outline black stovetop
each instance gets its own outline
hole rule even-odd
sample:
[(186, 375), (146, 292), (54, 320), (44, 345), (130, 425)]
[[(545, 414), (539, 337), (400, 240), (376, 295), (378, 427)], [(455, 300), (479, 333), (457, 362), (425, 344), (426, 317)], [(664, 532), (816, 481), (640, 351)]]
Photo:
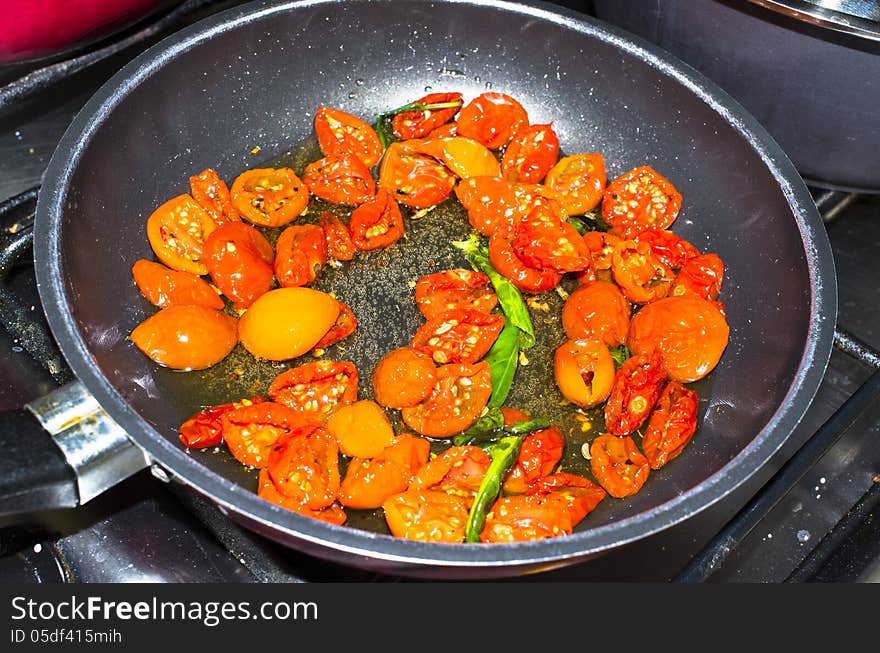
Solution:
[[(145, 470), (82, 508), (0, 520), (0, 581), (60, 582), (185, 581), (244, 582), (273, 581), (398, 580), (321, 561), (273, 544), (231, 522), (214, 506), (180, 485), (166, 483)], [(710, 579), (714, 581), (780, 582), (785, 580), (880, 581), (880, 525), (876, 519), (880, 481), (880, 404), (877, 400), (754, 528)], [(679, 525), (586, 562), (520, 579), (544, 581), (668, 581), (676, 575), (870, 376), (873, 367), (836, 348), (813, 404), (786, 445), (754, 478), (720, 502)], [(73, 115), (104, 80), (144, 47), (141, 43), (0, 110), (0, 202), (37, 185), (54, 147)], [(813, 191), (825, 215), (838, 271), (840, 327), (874, 349), (880, 348), (880, 305), (876, 282), (880, 274), (880, 197)], [(10, 334), (0, 328), (0, 410), (11, 410), (55, 387), (56, 382)], [(26, 260), (17, 263), (6, 283), (24, 307), (42, 320), (32, 265)], [(211, 2), (184, 17), (173, 29), (238, 1)], [(3, 229), (33, 210), (33, 202), (24, 202), (20, 209), (1, 216)], [(0, 68), (0, 85), (16, 79), (35, 66)], [(559, 2), (570, 7), (585, 3)]]

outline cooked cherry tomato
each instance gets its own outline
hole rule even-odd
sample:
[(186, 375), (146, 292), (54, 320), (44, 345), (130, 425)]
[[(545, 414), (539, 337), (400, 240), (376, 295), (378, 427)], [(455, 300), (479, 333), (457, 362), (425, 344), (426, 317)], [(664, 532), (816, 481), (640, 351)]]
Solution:
[(512, 234), (502, 229), (498, 229), (490, 238), (488, 247), (490, 262), (497, 271), (508, 279), (521, 290), (537, 293), (552, 289), (562, 280), (562, 274), (554, 270), (533, 268), (524, 263), (517, 254), (512, 244)]
[(438, 491), (426, 490), (409, 490), (402, 493), (393, 495), (384, 501), (382, 506), (389, 529), (394, 536), (410, 540), (451, 543), (463, 542), (471, 502), (466, 498)]
[(272, 264), (274, 256), (272, 247), (263, 235), (255, 228), (242, 222), (230, 222), (222, 225), (209, 236), (205, 243), (205, 259), (209, 273), (214, 284), (233, 302), (236, 309), (246, 308), (272, 287), (274, 281)]
[(151, 214), (147, 222), (147, 233), (150, 244), (155, 254), (165, 265), (176, 270), (193, 273), (200, 276), (208, 273), (204, 260), (204, 241), (218, 227), (213, 220), (195, 201), (191, 196), (185, 194), (176, 197), (164, 203)]
[(516, 132), (524, 125), (528, 125), (528, 114), (520, 103), (508, 95), (492, 92), (479, 95), (462, 108), (457, 120), (458, 132), (461, 136), (474, 139), (492, 150), (496, 150), (507, 144)]
[[(565, 440), (561, 430), (556, 426), (551, 426), (545, 429), (532, 433), (524, 437), (516, 462), (506, 475), (503, 482), (502, 488), (505, 493), (515, 494), (527, 492), (530, 486), (541, 478), (550, 475), (561, 459), (564, 450)], [(504, 421), (507, 422), (507, 414)]]
[(223, 442), (222, 431), (222, 419), (223, 415), (238, 408), (264, 402), (263, 398), (258, 395), (249, 399), (209, 407), (189, 417), (178, 429), (180, 441), (188, 448), (205, 448), (218, 445)]
[(405, 423), (417, 433), (430, 437), (442, 438), (450, 437), (466, 429), (477, 419), (491, 396), (491, 372), (487, 363), (482, 361), (473, 365), (455, 364), (444, 365), (436, 370), (437, 380), (428, 398), (414, 407), (403, 408), (401, 415)]
[(324, 231), (318, 226), (311, 224), (289, 226), (283, 231), (276, 242), (276, 251), (274, 267), (274, 272), (280, 287), (295, 287), (304, 286), (314, 282), (327, 259), (326, 244)]
[(642, 443), (644, 453), (652, 469), (657, 470), (679, 455), (690, 441), (696, 431), (697, 423), (698, 396), (696, 392), (673, 381), (667, 384), (649, 418)]
[(606, 183), (606, 173), (604, 159), (601, 154), (593, 153), (567, 156), (559, 160), (546, 175), (544, 184), (551, 192), (552, 196), (560, 202), (566, 215), (579, 215), (591, 210), (597, 206), (602, 199)]
[(451, 193), (456, 181), (456, 176), (442, 164), (429, 157), (416, 151), (416, 142), (410, 141), (394, 142), (388, 146), (380, 167), (379, 186), (389, 191), (397, 202), (415, 208), (428, 208), (445, 200)]
[(380, 507), (391, 495), (403, 492), (407, 489), (414, 475), (427, 463), (430, 452), (430, 445), (428, 440), (405, 434), (400, 436), (380, 454), (372, 459), (362, 458), (355, 458), (351, 460), (339, 490), (339, 501), (346, 507), (362, 509), (371, 509)]
[(552, 124), (523, 126), (516, 132), (506, 149), (501, 162), (502, 176), (514, 183), (540, 183), (557, 161), (559, 150), (559, 141)]
[(426, 139), (442, 138), (458, 136), (457, 123), (455, 122), (450, 122), (433, 130), (427, 135)]
[(411, 483), (411, 489), (433, 489), (460, 496), (473, 498), (479, 488), (491, 462), (489, 457), (480, 447), (470, 446), (452, 446), (437, 456), (418, 471)]
[(347, 518), (343, 509), (336, 502), (320, 510), (312, 510), (305, 505), (300, 503), (298, 498), (288, 497), (279, 492), (266, 470), (261, 469), (258, 480), (258, 496), (279, 506), (305, 516), (338, 525), (344, 524)]
[(637, 353), (625, 361), (616, 374), (611, 392), (604, 410), (606, 428), (611, 435), (620, 436), (628, 435), (640, 427), (655, 405), (667, 376), (662, 360), (657, 352), (652, 351), (649, 355)]
[(329, 202), (351, 206), (355, 206), (368, 201), (375, 195), (376, 186), (368, 168), (357, 158), (349, 154), (330, 155), (309, 164), (304, 170), (304, 180), (312, 194)]
[(562, 324), (566, 334), (571, 339), (595, 338), (612, 347), (626, 343), (632, 308), (620, 290), (614, 283), (603, 281), (592, 281), (581, 286), (571, 293), (565, 302), (562, 312)]
[(357, 251), (348, 228), (339, 218), (329, 211), (324, 211), (319, 218), (319, 225), (323, 230), (325, 238), (327, 254), (330, 258), (341, 261), (349, 261), (353, 259)]
[[(461, 106), (442, 109), (404, 112), (396, 115), (392, 118), (392, 130), (396, 137), (402, 140), (419, 139), (429, 135), (434, 136), (433, 132), (453, 119), (459, 110)], [(450, 93), (431, 93), (419, 99), (414, 103), (426, 105), (454, 102), (461, 102), (463, 94), (456, 92)]]
[(480, 311), (488, 314), (494, 309), (498, 301), (497, 297), (486, 274), (465, 269), (457, 268), (423, 276), (418, 280), (415, 290), (415, 299), (419, 309), (425, 318), (430, 320), (452, 309), (470, 309)]
[(481, 176), (499, 176), (501, 172), (500, 164), (491, 151), (483, 145), (474, 140), (460, 136), (427, 139), (415, 146), (415, 151), (432, 157), (440, 161), (456, 175), (462, 179)]
[(336, 408), (326, 421), (326, 426), (336, 439), (341, 454), (353, 458), (373, 458), (394, 442), (394, 430), (389, 418), (384, 409), (376, 402), (364, 399)]
[(591, 231), (584, 234), (583, 238), (589, 250), (592, 261), (592, 269), (597, 272), (604, 271), (609, 271), (609, 277), (605, 280), (610, 280), (610, 271), (612, 267), (613, 253), (616, 246), (622, 239), (608, 232)]
[(320, 340), (316, 344), (314, 349), (325, 349), (338, 342), (346, 338), (356, 330), (357, 322), (355, 315), (347, 304), (339, 302), (339, 314), (334, 324)]
[(602, 216), (617, 235), (629, 240), (648, 228), (665, 229), (673, 223), (677, 216), (681, 206), (682, 196), (670, 182), (649, 166), (642, 166), (629, 171), (612, 181), (604, 191), (602, 205)]
[(717, 365), (728, 343), (729, 328), (724, 317), (714, 303), (695, 296), (684, 295), (666, 298), (643, 307), (631, 321), (628, 345), (633, 354), (647, 354), (655, 350), (662, 354), (663, 366), (670, 378), (681, 383), (689, 383), (704, 377)]
[(279, 227), (287, 224), (303, 213), (309, 201), (309, 188), (290, 168), (264, 168), (245, 171), (234, 180), (231, 190), (232, 203), (245, 220), (258, 225), (268, 227)]
[(581, 236), (572, 225), (564, 221), (551, 205), (543, 203), (536, 206), (534, 210), (516, 224), (512, 244), (517, 257), (525, 264), (533, 268), (554, 270), (561, 273), (581, 271), (589, 267), (591, 261), (588, 249)]
[(681, 268), (675, 278), (669, 294), (673, 296), (686, 295), (694, 295), (712, 301), (716, 300), (721, 288), (724, 274), (724, 265), (720, 257), (713, 253), (709, 253), (692, 258)]
[(281, 436), (308, 422), (303, 416), (288, 407), (272, 402), (262, 402), (253, 405), (240, 407), (224, 413), (221, 417), (221, 427), (223, 439), (233, 456), (243, 464), (258, 468), (264, 468), (268, 465), (272, 447)]
[(374, 166), (382, 156), (382, 147), (377, 134), (371, 126), (356, 116), (337, 109), (322, 106), (318, 109), (314, 122), (315, 129), (321, 151), (326, 156), (348, 154), (355, 156), (368, 168)]
[(598, 339), (579, 339), (568, 341), (556, 349), (554, 357), (554, 375), (557, 386), (565, 398), (579, 406), (588, 408), (596, 406), (607, 399), (611, 391), (615, 376), (614, 362), (606, 345)]
[(684, 239), (670, 231), (658, 229), (648, 229), (638, 234), (635, 240), (648, 243), (654, 255), (666, 266), (671, 269), (677, 270), (681, 268), (690, 260), (700, 255), (699, 249)]
[(209, 168), (203, 171), (199, 175), (190, 177), (191, 196), (209, 215), (218, 225), (231, 221), (240, 221), (240, 215), (233, 205), (228, 187), (215, 170)]
[(674, 274), (655, 256), (647, 243), (630, 240), (622, 240), (616, 245), (612, 260), (613, 279), (621, 288), (625, 297), (633, 303), (644, 304), (663, 298), (668, 294), (674, 279)]
[(600, 487), (586, 478), (568, 473), (558, 473), (538, 479), (528, 492), (536, 495), (550, 493), (563, 500), (574, 527), (593, 510), (606, 497), (606, 492)]
[(294, 498), (312, 510), (319, 510), (332, 504), (335, 500), (340, 484), (340, 475), (338, 463), (338, 448), (336, 440), (324, 426), (313, 424), (307, 424), (298, 427), (280, 436), (272, 446), (269, 455), (267, 471), (275, 486), (282, 495)]
[(352, 241), (355, 247), (360, 250), (371, 250), (391, 245), (400, 239), (405, 233), (404, 221), (398, 204), (387, 190), (380, 188), (375, 196), (353, 211), (349, 225)]
[(277, 376), (270, 385), (267, 393), (271, 399), (315, 420), (324, 421), (336, 407), (354, 402), (357, 398), (358, 380), (358, 371), (351, 362), (318, 361), (304, 364), (286, 371)]
[(437, 380), (436, 368), (429, 355), (406, 347), (390, 351), (380, 360), (372, 376), (374, 395), (378, 403), (388, 408), (403, 408), (415, 406), (425, 400), (431, 393)]
[(501, 177), (471, 177), (460, 182), (455, 189), (456, 196), (468, 212), (468, 219), (472, 227), (484, 235), (490, 236), (499, 225), (512, 225), (517, 201), (511, 183)]
[(207, 282), (192, 273), (173, 270), (159, 263), (141, 259), (131, 267), (134, 281), (145, 298), (153, 304), (161, 308), (173, 306), (196, 305), (218, 310), (224, 307), (224, 301), (211, 287)]
[(410, 347), (431, 356), (434, 362), (439, 364), (454, 363), (475, 363), (487, 353), (497, 338), (505, 322), (504, 316), (499, 314), (489, 314), (473, 309), (451, 309), (430, 320), (418, 329), (412, 340)]
[(591, 470), (602, 487), (614, 498), (623, 498), (638, 493), (650, 474), (650, 464), (630, 436), (618, 438), (608, 433), (597, 437), (590, 446)]
[(238, 343), (238, 328), (236, 319), (219, 311), (199, 306), (173, 306), (157, 312), (142, 322), (132, 331), (130, 338), (135, 345), (154, 362), (169, 368), (188, 371), (208, 368), (224, 359)]

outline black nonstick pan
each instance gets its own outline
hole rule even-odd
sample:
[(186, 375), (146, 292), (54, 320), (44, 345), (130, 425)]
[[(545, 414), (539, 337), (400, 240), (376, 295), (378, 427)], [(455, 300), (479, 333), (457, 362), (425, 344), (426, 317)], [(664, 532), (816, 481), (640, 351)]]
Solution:
[[(235, 519), (263, 535), (315, 556), (378, 571), (436, 577), (485, 577), (511, 575), (579, 561), (673, 525), (712, 505), (758, 470), (789, 436), (814, 395), (829, 357), (836, 312), (836, 288), (831, 250), (812, 199), (789, 160), (754, 119), (703, 77), (664, 53), (615, 29), (551, 5), (493, 2), (353, 1), (257, 2), (216, 15), (167, 39), (126, 66), (92, 98), (64, 135), (45, 175), (36, 215), (34, 250), (40, 292), (52, 330), (79, 383), (29, 405), (66, 453), (37, 443), (34, 426), (5, 427), (6, 450), (19, 457), (3, 461), (3, 510), (80, 502), (145, 463), (210, 498)], [(570, 537), (507, 545), (428, 545), (391, 538), (375, 514), (352, 515), (349, 526), (338, 527), (290, 513), (255, 496), (256, 477), (223, 451), (187, 452), (176, 439), (179, 423), (199, 408), (256, 392), (288, 365), (257, 364), (241, 350), (209, 372), (180, 373), (158, 368), (126, 339), (132, 328), (152, 312), (132, 282), (130, 268), (138, 258), (152, 258), (145, 234), (145, 219), (163, 200), (186, 191), (188, 176), (213, 166), (228, 182), (245, 169), (284, 161), (299, 169), (315, 153), (311, 122), (319, 104), (336, 107), (368, 119), (421, 96), (429, 89), (462, 91), (467, 99), (491, 88), (519, 98), (535, 123), (554, 122), (565, 152), (602, 152), (611, 178), (637, 165), (649, 164), (673, 181), (685, 199), (674, 230), (704, 251), (716, 251), (728, 266), (722, 298), (731, 328), (730, 344), (717, 370), (696, 386), (701, 398), (699, 431), (684, 454), (653, 475), (640, 494), (625, 500), (605, 500)], [(388, 250), (362, 255), (350, 266), (329, 271), (320, 283), (351, 305), (361, 324), (354, 336), (324, 356), (354, 362), (362, 374), (361, 397), (370, 397), (369, 374), (384, 351), (407, 343), (422, 321), (413, 303), (411, 282), (424, 273), (466, 263), (449, 242), (469, 232), (462, 211), (451, 201), (407, 225), (407, 238)], [(553, 384), (549, 353), (564, 339), (557, 319), (561, 298), (547, 294), (549, 311), (534, 313), (541, 344), (528, 354), (530, 364), (520, 368), (508, 403), (558, 422), (569, 435), (566, 463), (586, 469), (579, 447), (596, 433), (581, 430)]]

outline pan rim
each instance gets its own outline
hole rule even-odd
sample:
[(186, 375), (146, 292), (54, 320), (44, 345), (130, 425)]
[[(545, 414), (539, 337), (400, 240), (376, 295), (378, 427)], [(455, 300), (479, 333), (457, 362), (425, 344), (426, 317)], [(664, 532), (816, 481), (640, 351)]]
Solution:
[[(717, 472), (677, 497), (635, 516), (558, 539), (497, 545), (419, 543), (308, 519), (270, 504), (248, 490), (213, 472), (177, 447), (136, 414), (98, 369), (69, 311), (61, 262), (61, 221), (73, 171), (89, 143), (106, 118), (128, 94), (155, 71), (212, 37), (274, 14), (328, 4), (339, 4), (339, 0), (259, 1), (222, 11), (169, 36), (128, 63), (98, 90), (76, 116), (61, 139), (46, 170), (36, 210), (34, 252), (37, 281), (46, 316), (61, 349), (77, 378), (86, 386), (110, 416), (128, 431), (131, 440), (167, 471), (232, 514), (292, 546), (291, 540), (375, 561), (394, 562), (406, 567), (423, 565), (451, 567), (510, 567), (512, 575), (517, 567), (576, 561), (662, 531), (704, 510), (725, 497), (761, 469), (790, 436), (813, 399), (830, 358), (836, 321), (837, 287), (831, 247), (812, 197), (790, 160), (757, 120), (721, 89), (692, 68), (656, 46), (595, 19), (542, 1), (514, 2), (503, 0), (444, 0), (436, 4), (460, 4), (541, 19), (611, 45), (680, 83), (722, 117), (755, 151), (781, 189), (790, 206), (802, 239), (811, 289), (809, 326), (803, 353), (785, 399), (749, 444)], [(397, 0), (355, 0), (356, 4), (383, 4)]]

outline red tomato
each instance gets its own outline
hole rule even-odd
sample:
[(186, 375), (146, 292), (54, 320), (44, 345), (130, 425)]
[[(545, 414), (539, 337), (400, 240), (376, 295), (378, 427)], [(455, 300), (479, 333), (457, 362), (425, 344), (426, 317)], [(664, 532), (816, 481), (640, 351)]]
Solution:
[(672, 285), (670, 296), (693, 295), (711, 301), (716, 300), (720, 291), (724, 274), (724, 265), (721, 259), (715, 254), (711, 253), (692, 258), (680, 269)]
[(426, 155), (416, 152), (413, 142), (404, 141), (393, 143), (388, 147), (380, 167), (379, 186), (389, 191), (397, 202), (415, 208), (428, 208), (445, 200), (451, 193), (456, 181), (455, 175), (443, 165)]
[(338, 446), (336, 440), (324, 426), (313, 424), (307, 424), (296, 428), (280, 436), (271, 448), (268, 461), (267, 471), (276, 488), (282, 495), (294, 498), (312, 510), (319, 510), (332, 504), (335, 500), (340, 484), (340, 475), (338, 463)]
[(581, 286), (571, 293), (565, 302), (562, 312), (562, 324), (568, 338), (573, 339), (595, 338), (612, 347), (626, 343), (630, 323), (631, 306), (620, 290), (615, 284), (604, 281), (592, 281)]
[(352, 458), (340, 487), (339, 494), (340, 502), (347, 507), (362, 509), (379, 508), (388, 497), (406, 490), (415, 474), (427, 463), (430, 452), (430, 444), (427, 440), (410, 435), (405, 434), (398, 437), (391, 446), (385, 448), (382, 453), (372, 459)]
[(590, 446), (591, 470), (602, 487), (614, 498), (623, 498), (638, 493), (650, 474), (650, 465), (631, 437), (619, 438), (609, 434), (605, 434), (596, 438)]
[(540, 183), (557, 161), (559, 150), (559, 140), (551, 124), (522, 126), (515, 134), (506, 149), (501, 162), (502, 174), (505, 178), (514, 183)]
[(213, 282), (225, 296), (232, 300), (237, 310), (249, 307), (258, 298), (271, 288), (274, 280), (272, 264), (274, 256), (272, 247), (262, 234), (255, 228), (242, 222), (229, 222), (221, 226), (209, 236), (205, 243), (205, 258), (209, 274)]
[(172, 269), (191, 273), (199, 276), (207, 274), (207, 267), (204, 261), (204, 240), (218, 227), (211, 217), (188, 195), (181, 195), (164, 203), (151, 214), (147, 222), (147, 232), (150, 245), (159, 260)]
[(309, 164), (304, 171), (304, 180), (314, 195), (329, 202), (351, 206), (362, 204), (372, 198), (376, 191), (375, 182), (367, 166), (353, 155), (343, 153), (327, 156)]
[(604, 191), (602, 205), (602, 216), (616, 234), (626, 239), (630, 239), (649, 228), (665, 229), (673, 223), (681, 207), (682, 197), (670, 182), (650, 167), (642, 166), (629, 171), (611, 182)]
[(493, 92), (481, 94), (463, 107), (457, 121), (459, 135), (478, 141), (490, 149), (496, 150), (507, 144), (515, 133), (523, 126), (528, 124), (528, 114), (520, 103), (508, 95)]
[(187, 448), (205, 448), (218, 445), (223, 442), (222, 431), (222, 417), (227, 413), (238, 408), (264, 402), (262, 397), (256, 396), (249, 399), (209, 407), (189, 417), (179, 428), (179, 439)]
[(132, 266), (134, 281), (145, 298), (153, 304), (161, 308), (173, 306), (196, 305), (218, 310), (224, 308), (224, 302), (208, 283), (192, 273), (173, 270), (161, 264), (141, 259)]
[(314, 346), (313, 351), (317, 349), (325, 349), (338, 342), (346, 338), (356, 330), (357, 322), (355, 315), (347, 304), (339, 302), (339, 314), (334, 324), (322, 338)]
[(522, 291), (537, 293), (552, 289), (562, 280), (562, 274), (554, 270), (542, 269), (530, 267), (519, 258), (512, 244), (512, 236), (509, 232), (505, 234), (503, 229), (499, 229), (490, 238), (488, 247), (490, 262), (497, 271), (508, 279)]
[(606, 232), (591, 231), (584, 234), (583, 239), (590, 253), (591, 261), (589, 268), (577, 276), (578, 282), (582, 284), (597, 280), (612, 281), (613, 277), (611, 270), (614, 250), (621, 239), (614, 235)]
[(491, 462), (489, 457), (480, 447), (470, 446), (452, 446), (422, 467), (412, 480), (411, 489), (428, 490), (437, 490), (459, 496), (473, 498), (479, 488)]
[(210, 168), (205, 170), (198, 175), (189, 178), (192, 197), (208, 214), (218, 225), (230, 221), (240, 221), (240, 215), (233, 205), (228, 187), (219, 177), (216, 171)]
[(376, 401), (387, 408), (403, 408), (415, 406), (429, 397), (437, 380), (436, 368), (428, 355), (410, 348), (398, 348), (387, 353), (379, 362), (373, 374), (372, 381)]
[(444, 365), (436, 370), (437, 380), (428, 398), (414, 407), (403, 408), (401, 415), (405, 423), (416, 432), (429, 437), (444, 438), (460, 433), (468, 427), (479, 417), (491, 394), (491, 372), (487, 363), (482, 361), (473, 365), (455, 364)]
[(274, 268), (275, 277), (281, 287), (295, 287), (304, 286), (314, 282), (327, 259), (326, 244), (324, 232), (319, 226), (311, 224), (288, 226), (280, 235), (276, 243), (276, 252)]
[(681, 268), (690, 260), (700, 255), (700, 253), (695, 246), (670, 231), (658, 229), (648, 229), (638, 234), (635, 241), (648, 243), (653, 254), (668, 268), (677, 270)]
[(514, 465), (505, 476), (502, 488), (505, 493), (516, 494), (527, 492), (530, 486), (543, 477), (550, 475), (561, 459), (565, 444), (565, 438), (558, 426), (551, 426), (545, 429), (532, 433), (524, 437), (517, 459)]
[(286, 371), (277, 376), (269, 386), (268, 395), (272, 400), (289, 407), (301, 414), (318, 421), (324, 421), (335, 408), (352, 403), (357, 399), (358, 381), (358, 373), (354, 365), (349, 362), (318, 361), (304, 364)]
[(582, 407), (588, 408), (596, 406), (607, 399), (613, 386), (615, 375), (614, 363), (607, 346), (599, 340), (593, 339), (570, 340), (557, 348), (554, 357), (554, 378), (560, 391), (566, 399)]
[(659, 353), (653, 352), (649, 355), (637, 353), (624, 362), (616, 374), (612, 390), (604, 409), (606, 428), (613, 436), (626, 436), (638, 429), (652, 410), (658, 399), (663, 385), (667, 378)]
[(548, 172), (544, 183), (552, 196), (560, 202), (566, 215), (579, 215), (594, 209), (602, 199), (606, 183), (606, 173), (604, 159), (600, 153), (581, 154), (564, 157)]
[(188, 371), (208, 368), (223, 360), (232, 350), (238, 342), (238, 328), (236, 319), (219, 311), (199, 306), (174, 306), (161, 310), (145, 320), (132, 331), (130, 338), (135, 345), (154, 362), (169, 368)]
[(488, 276), (483, 273), (459, 268), (426, 275), (420, 278), (415, 287), (415, 299), (420, 311), (426, 319), (430, 320), (449, 310), (456, 309), (469, 309), (489, 313), (494, 309), (498, 301)]
[(382, 506), (389, 529), (394, 536), (410, 540), (434, 542), (459, 543), (463, 541), (471, 502), (463, 497), (432, 490), (409, 490), (402, 493), (393, 495), (384, 501)]
[(653, 253), (647, 243), (630, 240), (621, 240), (615, 248), (612, 258), (612, 269), (614, 281), (620, 286), (625, 297), (633, 303), (646, 304), (665, 297), (669, 292), (675, 276)]
[(512, 225), (517, 202), (512, 185), (505, 179), (498, 177), (483, 177), (472, 177), (462, 180), (455, 189), (456, 196), (468, 212), (468, 220), (473, 228), (484, 235), (490, 236), (499, 225)]
[(426, 140), (430, 140), (442, 138), (448, 138), (458, 136), (457, 123), (455, 122), (450, 122), (433, 130), (427, 135)]
[(305, 419), (300, 414), (285, 406), (270, 402), (263, 402), (241, 407), (224, 413), (221, 417), (221, 429), (223, 439), (233, 456), (242, 464), (258, 468), (265, 468), (269, 463), (270, 451), (279, 437), (306, 423)]
[(297, 498), (288, 497), (280, 493), (272, 481), (267, 471), (264, 469), (260, 471), (258, 482), (258, 496), (279, 506), (305, 516), (338, 525), (344, 524), (347, 518), (343, 509), (336, 502), (320, 510), (311, 510), (305, 505), (301, 504)]
[(458, 112), (461, 105), (462, 93), (452, 92), (454, 93), (435, 93), (429, 94), (419, 99), (415, 103), (425, 105), (458, 102), (460, 106), (443, 109), (405, 112), (395, 115), (392, 119), (392, 130), (396, 137), (402, 140), (406, 140), (424, 138), (440, 127), (453, 119)]
[(337, 109), (321, 106), (318, 110), (314, 122), (314, 126), (321, 151), (326, 156), (352, 155), (359, 159), (367, 168), (374, 166), (382, 156), (382, 147), (377, 134), (371, 126), (356, 116)]
[(573, 526), (575, 526), (605, 498), (606, 492), (600, 487), (583, 477), (566, 473), (557, 473), (552, 475), (540, 478), (530, 489), (530, 493), (537, 495), (549, 493), (559, 498), (564, 502)]
[(489, 314), (473, 309), (451, 309), (430, 320), (417, 330), (409, 347), (429, 355), (437, 364), (455, 363), (475, 363), (487, 353), (497, 338), (505, 322), (504, 316), (499, 314)]
[(525, 264), (533, 268), (554, 270), (561, 273), (582, 271), (590, 266), (589, 251), (581, 236), (572, 225), (562, 220), (552, 207), (546, 204), (539, 204), (534, 210), (516, 224), (512, 245), (517, 256)]
[(324, 211), (319, 218), (319, 224), (324, 233), (327, 253), (330, 258), (341, 261), (349, 261), (353, 259), (357, 250), (352, 240), (351, 234), (348, 228), (339, 218), (329, 211)]
[(264, 168), (245, 171), (234, 180), (231, 190), (232, 203), (245, 220), (258, 225), (268, 227), (278, 227), (283, 226), (302, 214), (306, 208), (309, 200), (309, 188), (290, 168)]
[(690, 441), (696, 430), (697, 422), (698, 397), (696, 392), (673, 381), (666, 385), (648, 421), (642, 443), (642, 447), (652, 469), (657, 470), (679, 455)]
[(359, 250), (370, 250), (389, 246), (399, 240), (405, 233), (404, 220), (398, 205), (390, 193), (381, 187), (375, 197), (360, 206), (352, 212), (349, 226), (353, 244)]

